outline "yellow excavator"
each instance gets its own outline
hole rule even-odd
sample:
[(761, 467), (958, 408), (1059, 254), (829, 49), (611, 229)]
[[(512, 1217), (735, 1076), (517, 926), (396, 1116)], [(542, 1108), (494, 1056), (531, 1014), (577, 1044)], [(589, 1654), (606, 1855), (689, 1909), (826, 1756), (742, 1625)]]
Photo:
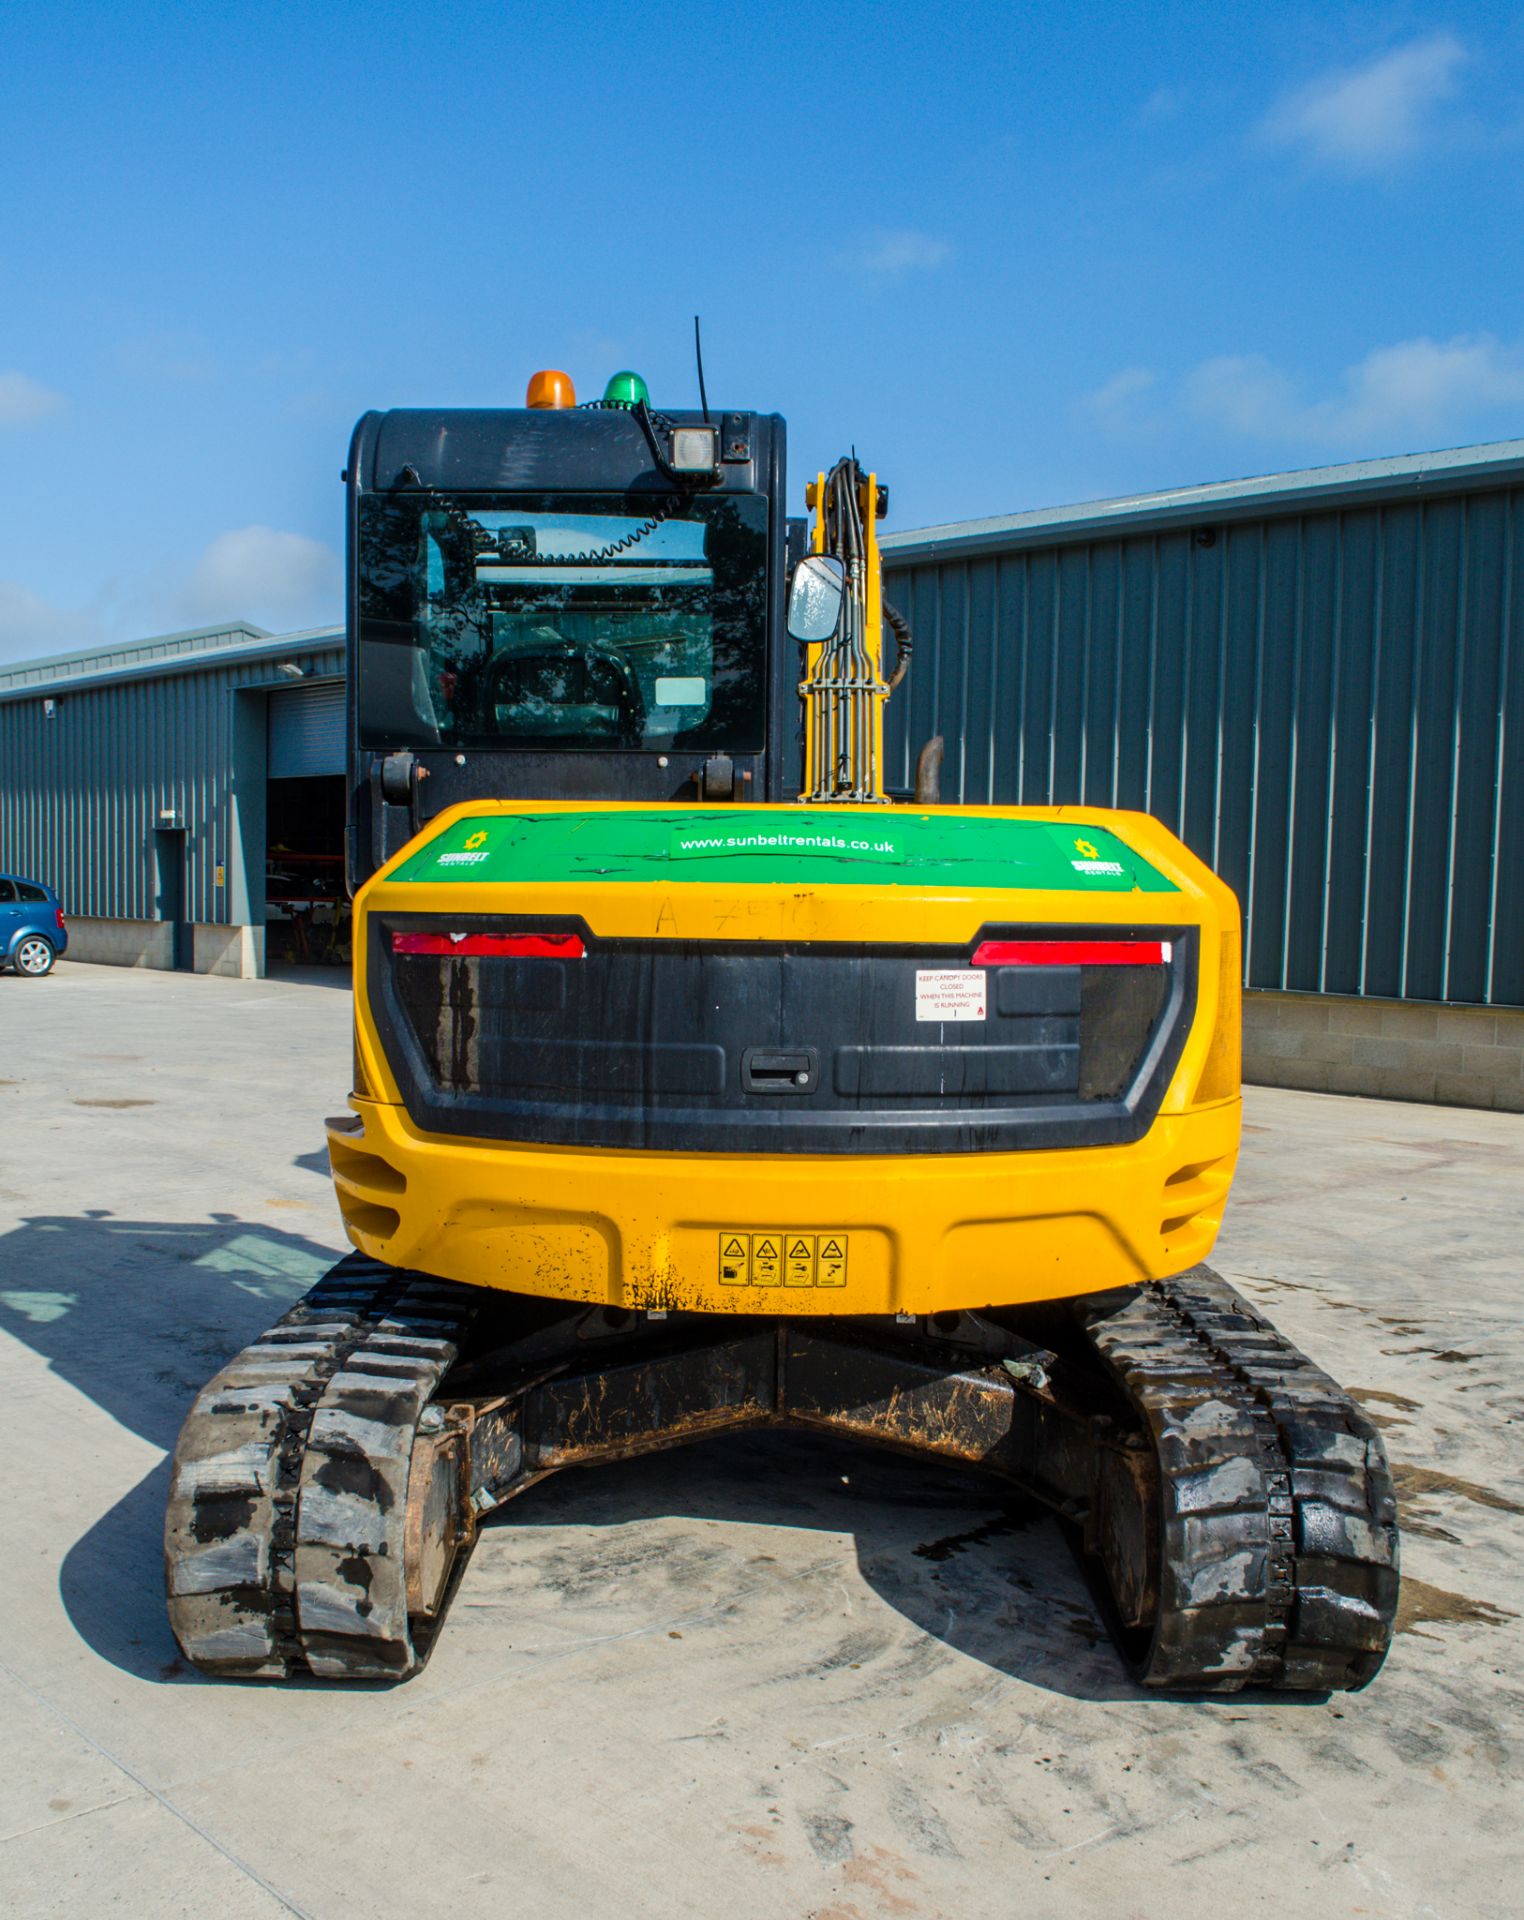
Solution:
[(1398, 1582), (1394, 1496), (1379, 1437), (1355, 1404), (1202, 1262), (1219, 1232), (1239, 1144), (1239, 913), (1231, 892), (1154, 820), (1108, 809), (941, 806), (930, 742), (914, 793), (885, 790), (883, 707), (910, 662), (913, 636), (883, 598), (876, 530), (887, 492), (850, 458), (806, 488), (810, 525), (787, 518), (783, 421), (750, 412), (658, 411), (633, 373), (581, 408), (565, 374), (536, 374), (522, 410), (367, 414), (349, 458), (350, 868), (354, 889), (355, 1070), (348, 1112), (328, 1124), (329, 1159), (352, 1253), (205, 1388), (175, 1452), (166, 1534), (169, 1613), (184, 1653), (208, 1673), (402, 1679), (426, 1658), (482, 1518), (551, 1473), (770, 1423), (834, 1433), (991, 1474), (1060, 1515), (1140, 1683), (1190, 1692), (1358, 1688), (1379, 1669), (1392, 1631)]

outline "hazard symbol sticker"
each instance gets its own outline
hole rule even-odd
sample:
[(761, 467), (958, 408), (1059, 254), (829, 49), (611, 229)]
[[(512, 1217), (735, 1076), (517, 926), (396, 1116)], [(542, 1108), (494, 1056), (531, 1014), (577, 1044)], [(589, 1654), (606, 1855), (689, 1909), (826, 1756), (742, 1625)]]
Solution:
[(792, 1229), (735, 1228), (721, 1231), (717, 1238), (718, 1280), (723, 1286), (784, 1287), (844, 1287), (847, 1283), (848, 1236), (845, 1232), (807, 1233)]
[(817, 1257), (817, 1285), (823, 1287), (845, 1287), (847, 1276), (847, 1235), (819, 1235)]
[(778, 1233), (753, 1234), (751, 1244), (751, 1281), (754, 1286), (776, 1286), (782, 1283), (782, 1235)]
[(816, 1285), (816, 1240), (814, 1236), (790, 1234), (786, 1242), (784, 1279), (787, 1286), (806, 1287)]

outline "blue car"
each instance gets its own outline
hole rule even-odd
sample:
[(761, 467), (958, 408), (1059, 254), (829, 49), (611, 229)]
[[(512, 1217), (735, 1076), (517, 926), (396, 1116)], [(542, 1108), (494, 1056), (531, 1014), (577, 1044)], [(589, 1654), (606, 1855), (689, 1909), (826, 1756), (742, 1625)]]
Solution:
[(22, 977), (40, 978), (51, 972), (56, 957), (67, 949), (67, 935), (63, 913), (56, 893), (46, 885), (18, 876), (0, 872), (0, 968), (9, 967)]

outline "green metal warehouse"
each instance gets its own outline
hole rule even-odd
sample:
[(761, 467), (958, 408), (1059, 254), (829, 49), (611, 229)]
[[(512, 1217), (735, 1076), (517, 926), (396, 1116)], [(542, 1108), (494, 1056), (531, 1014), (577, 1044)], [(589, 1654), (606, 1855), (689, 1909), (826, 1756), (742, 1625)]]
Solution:
[(65, 903), (72, 959), (251, 976), (265, 971), (267, 928), (307, 936), (335, 917), (313, 903), (342, 898), (345, 752), (343, 634), (332, 629), (277, 637), (241, 623), (0, 667), (0, 867), (47, 880)]
[(1234, 887), (1245, 914), (1247, 1075), (1260, 1082), (1520, 1109), (1524, 1098), (1524, 502), (1524, 440), (935, 527), (885, 539), (886, 592), (910, 619), (917, 645), (907, 693), (886, 716), (891, 775), (905, 781), (920, 741), (945, 736), (944, 797), (975, 802), (1074, 802), (1145, 810), (1172, 828)]

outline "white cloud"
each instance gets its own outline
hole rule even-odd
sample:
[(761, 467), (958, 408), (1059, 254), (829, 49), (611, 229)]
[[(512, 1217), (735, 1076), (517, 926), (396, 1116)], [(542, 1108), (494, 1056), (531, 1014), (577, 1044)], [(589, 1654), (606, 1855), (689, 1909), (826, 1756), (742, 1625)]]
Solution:
[(1342, 373), (1336, 393), (1308, 400), (1292, 377), (1261, 356), (1214, 359), (1196, 368), (1183, 383), (1186, 405), (1198, 416), (1246, 437), (1374, 446), (1400, 435), (1458, 432), (1480, 416), (1503, 409), (1524, 409), (1524, 345), (1503, 343), (1488, 333), (1436, 341), (1425, 336), (1374, 349)]
[(103, 642), (107, 637), (94, 614), (60, 608), (18, 581), (0, 579), (0, 661), (12, 662), (82, 649)]
[(1524, 340), (1510, 343), (1483, 332), (1439, 341), (1424, 336), (1374, 348), (1342, 372), (1327, 393), (1309, 392), (1303, 382), (1262, 354), (1219, 356), (1201, 362), (1176, 382), (1163, 382), (1151, 368), (1125, 368), (1082, 400), (1083, 413), (1104, 429), (1119, 436), (1162, 431), (1182, 413), (1239, 440), (1324, 446), (1349, 453), (1406, 450), (1425, 437), (1431, 445), (1479, 431), (1524, 437)]
[(918, 230), (908, 229), (879, 229), (864, 238), (844, 257), (845, 263), (867, 273), (886, 278), (899, 278), (914, 272), (936, 270), (952, 258), (953, 249), (947, 241)]
[(1157, 388), (1158, 378), (1152, 369), (1134, 366), (1120, 370), (1100, 387), (1084, 397), (1084, 409), (1103, 426), (1118, 431), (1137, 428), (1146, 423), (1145, 401)]
[(1375, 430), (1390, 424), (1410, 423), (1418, 427), (1435, 426), (1491, 409), (1524, 407), (1524, 352), (1518, 344), (1506, 345), (1487, 333), (1439, 342), (1423, 337), (1374, 350), (1346, 373), (1347, 395), (1329, 409), (1343, 430)]
[(71, 609), (54, 603), (17, 580), (0, 580), (0, 661), (22, 660), (238, 619), (278, 632), (339, 623), (343, 614), (343, 569), (338, 555), (325, 544), (302, 535), (256, 525), (223, 533), (210, 541), (177, 585), (173, 569), (164, 574), (145, 570), (101, 580), (86, 606)]
[(45, 387), (19, 370), (0, 372), (0, 428), (26, 426), (62, 409), (66, 403), (62, 395)]
[(177, 622), (191, 626), (240, 617), (275, 630), (292, 630), (338, 621), (343, 614), (343, 577), (341, 559), (328, 545), (303, 535), (255, 525), (217, 535), (204, 549), (171, 605)]
[(1220, 356), (1203, 362), (1186, 375), (1181, 387), (1186, 408), (1199, 417), (1247, 438), (1265, 438), (1288, 432), (1294, 436), (1301, 430), (1291, 424), (1303, 417), (1295, 383), (1262, 355)]
[(1301, 148), (1317, 160), (1357, 170), (1375, 170), (1404, 158), (1432, 131), (1435, 108), (1455, 94), (1458, 72), (1468, 57), (1462, 44), (1449, 32), (1439, 32), (1399, 47), (1359, 67), (1325, 73), (1277, 100), (1261, 124), (1262, 136), (1277, 144)]

